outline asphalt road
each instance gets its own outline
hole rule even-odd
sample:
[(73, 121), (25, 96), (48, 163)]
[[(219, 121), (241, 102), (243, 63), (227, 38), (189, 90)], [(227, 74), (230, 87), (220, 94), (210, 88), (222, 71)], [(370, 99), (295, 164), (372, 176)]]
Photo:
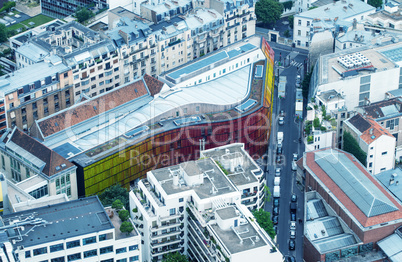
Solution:
[[(302, 261), (303, 253), (303, 223), (296, 222), (296, 247), (295, 251), (290, 251), (288, 246), (290, 233), (290, 197), (294, 192), (297, 196), (297, 206), (298, 204), (296, 219), (303, 218), (304, 208), (304, 192), (297, 187), (295, 181), (295, 175), (291, 168), (293, 153), (297, 153), (300, 158), (304, 149), (304, 145), (298, 142), (302, 132), (302, 127), (300, 121), (295, 119), (295, 87), (296, 77), (299, 67), (299, 72), (303, 72), (303, 65), (307, 55), (305, 51), (302, 53), (295, 49), (291, 49), (287, 46), (282, 46), (270, 43), (271, 47), (275, 50), (275, 59), (277, 62), (281, 58), (281, 64), (286, 66), (277, 66), (275, 73), (287, 77), (286, 96), (284, 99), (279, 99), (277, 95), (277, 88), (275, 89), (272, 130), (268, 154), (268, 162), (266, 177), (268, 185), (273, 194), (273, 184), (276, 167), (281, 167), (280, 198), (279, 219), (277, 234), (277, 245), (282, 254), (286, 256), (291, 255), (295, 256), (297, 261)], [(276, 164), (277, 134), (278, 130), (284, 132), (283, 151), (280, 164)], [(285, 112), (285, 121), (283, 125), (278, 125), (278, 115), (281, 109)], [(272, 213), (272, 199), (271, 202), (266, 204), (265, 209)]]

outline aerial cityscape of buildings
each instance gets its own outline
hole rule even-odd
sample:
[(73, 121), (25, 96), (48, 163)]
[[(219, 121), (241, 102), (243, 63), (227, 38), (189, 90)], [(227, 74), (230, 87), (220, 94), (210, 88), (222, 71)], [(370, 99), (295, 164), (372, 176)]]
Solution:
[[(94, 1), (86, 0), (42, 0), (38, 5), (39, 12), (53, 19), (38, 26), (31, 25), (2, 44), (10, 48), (13, 59), (1, 57), (0, 96), (0, 262), (47, 261), (155, 262), (182, 255), (188, 261), (211, 262), (269, 261), (288, 262), (402, 261), (402, 137), (402, 90), (401, 1), (388, 0), (378, 6), (360, 0), (279, 2), (285, 7), (277, 29), (265, 30), (255, 26), (260, 15), (255, 1), (207, 0)], [(4, 13), (0, 23), (10, 26), (23, 15), (17, 7)], [(80, 24), (76, 15), (81, 9), (93, 13), (93, 17)], [(124, 199), (107, 191), (116, 186), (125, 191)]]

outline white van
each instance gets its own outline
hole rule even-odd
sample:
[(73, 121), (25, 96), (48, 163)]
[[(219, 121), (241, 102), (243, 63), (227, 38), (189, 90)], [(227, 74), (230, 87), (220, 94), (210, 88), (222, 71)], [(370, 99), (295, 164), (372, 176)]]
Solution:
[(274, 180), (274, 186), (279, 186), (280, 184), (280, 177), (275, 177)]

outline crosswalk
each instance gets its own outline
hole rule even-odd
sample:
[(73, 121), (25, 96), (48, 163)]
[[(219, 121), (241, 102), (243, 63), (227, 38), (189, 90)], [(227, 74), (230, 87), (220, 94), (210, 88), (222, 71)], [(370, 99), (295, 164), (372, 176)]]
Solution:
[(302, 66), (303, 63), (299, 62), (291, 61), (290, 65), (293, 66), (298, 67), (298, 68)]

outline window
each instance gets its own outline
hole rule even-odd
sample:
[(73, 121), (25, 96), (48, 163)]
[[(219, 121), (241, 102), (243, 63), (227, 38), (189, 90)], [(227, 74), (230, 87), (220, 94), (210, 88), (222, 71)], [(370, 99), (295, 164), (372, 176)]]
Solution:
[(138, 249), (138, 245), (132, 245), (134, 246), (129, 246), (129, 251), (139, 250)]
[(298, 25), (301, 25), (301, 20), (299, 18), (298, 23)]
[(91, 237), (83, 239), (83, 245), (87, 245), (89, 244), (96, 243), (96, 237), (94, 236), (92, 237)]
[(125, 257), (124, 259), (119, 259), (115, 261), (117, 262), (127, 262), (127, 260)]
[(26, 251), (25, 254), (25, 258), (27, 258), (31, 257), (31, 251)]
[(107, 234), (101, 234), (103, 235), (99, 235), (99, 242), (106, 240), (107, 240), (106, 235)]
[(183, 202), (184, 200), (184, 198), (179, 198), (179, 202)]
[(116, 254), (124, 253), (127, 252), (127, 248), (125, 247), (117, 249), (116, 250)]
[(82, 254), (84, 254), (84, 258), (90, 257), (97, 256), (97, 250), (95, 249), (93, 250), (86, 251)]
[(301, 30), (298, 30), (298, 36), (301, 36)]
[(81, 253), (74, 253), (76, 254), (68, 255), (67, 257), (67, 261), (73, 261), (80, 260), (81, 258)]
[(383, 152), (382, 151), (382, 155), (387, 155), (387, 151)]
[(129, 262), (134, 262), (139, 260), (139, 256), (134, 256), (129, 258)]
[(104, 254), (108, 253), (113, 252), (113, 246), (110, 246), (106, 247), (100, 248), (100, 254)]
[(50, 246), (50, 252), (53, 253), (51, 252), (56, 252), (64, 249), (64, 247), (62, 243), (60, 244)]
[(51, 262), (65, 262), (65, 260), (64, 256), (62, 257), (60, 257), (51, 259)]
[(66, 248), (68, 249), (73, 248), (79, 246), (80, 246), (80, 240), (74, 240), (76, 241), (71, 241), (66, 243)]
[(48, 195), (48, 186), (46, 185), (43, 186), (38, 188), (28, 193), (36, 199), (39, 199), (40, 198)]
[(170, 209), (170, 215), (175, 215), (176, 212), (175, 208), (171, 208), (173, 209)]
[(307, 21), (307, 26), (310, 26), (310, 21)]
[(33, 251), (33, 255), (35, 256), (45, 254), (47, 253), (47, 247), (41, 247), (43, 248), (34, 249)]

